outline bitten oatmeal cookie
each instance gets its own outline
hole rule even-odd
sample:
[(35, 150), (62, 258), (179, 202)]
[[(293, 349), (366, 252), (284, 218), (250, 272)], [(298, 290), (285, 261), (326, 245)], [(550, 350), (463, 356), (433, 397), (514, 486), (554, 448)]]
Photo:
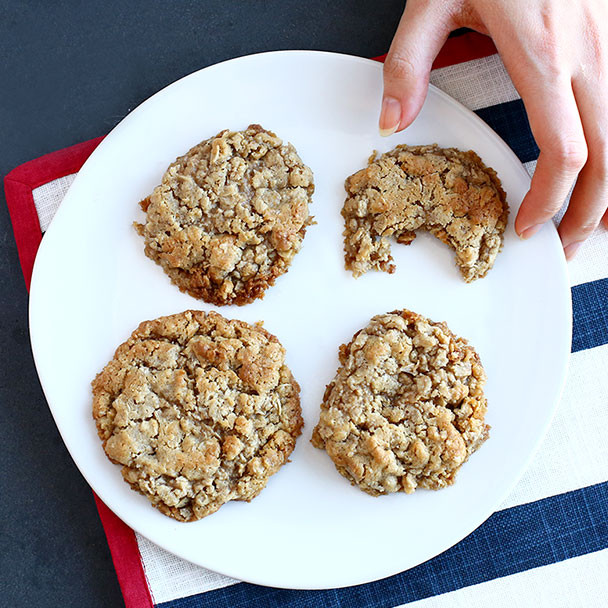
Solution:
[(164, 514), (181, 521), (193, 521), (213, 513), (230, 500), (252, 500), (265, 486), (269, 477), (288, 461), (302, 426), (298, 385), (284, 361), (284, 349), (276, 338), (259, 326), (225, 318), (215, 312), (188, 311), (141, 323), (126, 342), (119, 346), (113, 358), (93, 382), (93, 414), (105, 452), (113, 463), (122, 465), (122, 476), (133, 488), (143, 494)]
[(285, 144), (273, 133), (257, 125), (250, 125), (245, 131), (237, 132), (226, 130), (194, 147), (170, 166), (151, 195), (140, 203), (147, 216), (145, 225), (135, 223), (137, 231), (145, 238), (145, 254), (158, 263), (181, 290), (215, 305), (235, 304), (243, 305), (263, 296), (267, 287), (274, 284), (276, 278), (287, 271), (292, 259), (301, 248), (307, 227), (313, 222), (308, 208), (314, 188), (312, 172), (302, 161), (291, 144)]
[(345, 188), (348, 194), (342, 212), (345, 222), (345, 266), (356, 278), (372, 268), (392, 273), (395, 269), (390, 251), (389, 236), (399, 243), (408, 245), (415, 239), (417, 229), (425, 229), (455, 250), (456, 262), (465, 281), (470, 282), (487, 274), (501, 248), (508, 215), (506, 196), (494, 170), (484, 165), (476, 153), (452, 148), (442, 149), (436, 145), (416, 146), (401, 145), (378, 158), (374, 155), (369, 159), (368, 166), (346, 179)]
[(488, 437), (489, 426), (484, 423), (487, 403), (482, 390), (486, 377), (478, 356), (465, 340), (454, 335), (444, 323), (435, 323), (418, 314), (405, 310), (374, 316), (368, 326), (356, 333), (350, 343), (340, 347), (339, 357), (341, 365), (325, 392), (319, 422), (312, 434), (312, 445), (326, 450), (339, 472), (353, 484), (373, 496), (400, 491), (411, 493), (417, 488), (439, 489), (453, 483), (458, 469)]

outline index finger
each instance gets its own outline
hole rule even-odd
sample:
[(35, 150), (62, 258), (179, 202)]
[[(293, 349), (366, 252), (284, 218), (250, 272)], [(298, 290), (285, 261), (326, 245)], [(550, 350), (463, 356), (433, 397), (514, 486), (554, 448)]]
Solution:
[(419, 112), (424, 102), (428, 88), (430, 71), (434, 60), (450, 32), (451, 16), (441, 3), (429, 3), (418, 0), (410, 0), (407, 4), (390, 47), (383, 69), (384, 87), (382, 108), (379, 125), (381, 134), (388, 135), (405, 128), (411, 124)]

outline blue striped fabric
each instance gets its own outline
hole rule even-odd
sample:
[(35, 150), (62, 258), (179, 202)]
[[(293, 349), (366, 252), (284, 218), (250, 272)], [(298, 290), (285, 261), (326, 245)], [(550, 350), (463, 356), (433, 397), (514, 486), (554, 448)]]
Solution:
[[(157, 608), (276, 608), (310, 608), (322, 606), (326, 608), (375, 608), (396, 606), (603, 549), (608, 547), (608, 481), (497, 512), (468, 537), (441, 555), (408, 571), (374, 583), (337, 590), (313, 591), (282, 590), (241, 583), (204, 593), (157, 604)], [(608, 278), (573, 286), (573, 352), (594, 348), (608, 343)], [(522, 162), (535, 161), (539, 152), (531, 132), (522, 101), (515, 100), (475, 111), (510, 145)]]
[(575, 352), (608, 344), (608, 278), (597, 280), (572, 287), (573, 312), (573, 335), (572, 352)]
[(522, 163), (536, 160), (540, 152), (532, 134), (523, 102), (519, 99), (479, 109), (474, 112), (491, 127), (509, 146), (516, 154)]
[(338, 590), (306, 591), (284, 590), (241, 583), (225, 588), (160, 604), (157, 608), (225, 608), (229, 607), (282, 608), (369, 608), (395, 606), (540, 566), (560, 561), (608, 547), (608, 482), (496, 512), (473, 533), (452, 548), (435, 558), (410, 570), (377, 582)]

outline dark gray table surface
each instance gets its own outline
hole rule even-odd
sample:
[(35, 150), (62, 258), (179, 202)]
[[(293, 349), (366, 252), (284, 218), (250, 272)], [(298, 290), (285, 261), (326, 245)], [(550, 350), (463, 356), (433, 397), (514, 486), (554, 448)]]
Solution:
[[(162, 87), (195, 70), (236, 56), (276, 49), (320, 49), (365, 56), (376, 56), (387, 51), (404, 3), (398, 0), (373, 1), (283, 0), (148, 2), (25, 2), (0, 0), (0, 174), (3, 178), (13, 167), (46, 153), (107, 133), (131, 110)], [(27, 319), (28, 297), (22, 277), (3, 191), (0, 207), (0, 456), (0, 606), (91, 607), (124, 605), (90, 489), (70, 459), (52, 419), (38, 381), (30, 350)]]

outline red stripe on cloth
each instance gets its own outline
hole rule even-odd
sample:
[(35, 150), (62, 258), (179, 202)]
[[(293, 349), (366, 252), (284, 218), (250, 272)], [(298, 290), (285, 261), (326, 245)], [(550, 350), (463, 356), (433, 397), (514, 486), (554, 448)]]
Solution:
[(27, 184), (33, 189), (51, 181), (77, 172), (104, 137), (102, 136), (45, 155), (20, 165), (8, 174), (5, 179), (13, 179)]
[[(495, 54), (498, 52), (491, 38), (476, 32), (471, 32), (452, 38), (448, 38), (433, 63), (432, 69), (436, 69), (485, 57)], [(383, 62), (387, 55), (386, 54), (373, 58), (378, 61)]]
[(153, 602), (143, 567), (140, 553), (134, 532), (107, 507), (93, 491), (100, 518), (106, 534), (117, 576), (127, 608), (153, 608)]
[(23, 164), (12, 170), (4, 179), (5, 194), (25, 283), (29, 291), (34, 262), (37, 250), (42, 237), (37, 211), (33, 199), (32, 190), (46, 183), (78, 171), (104, 137), (99, 137), (43, 156)]
[[(26, 286), (29, 290), (34, 260), (42, 238), (39, 220), (33, 198), (32, 190), (44, 184), (79, 171), (84, 163), (104, 137), (99, 137), (46, 155), (19, 166), (9, 173), (4, 180), (5, 193)], [(120, 586), (127, 608), (154, 608), (134, 532), (125, 524), (93, 493), (101, 522), (105, 532)]]

